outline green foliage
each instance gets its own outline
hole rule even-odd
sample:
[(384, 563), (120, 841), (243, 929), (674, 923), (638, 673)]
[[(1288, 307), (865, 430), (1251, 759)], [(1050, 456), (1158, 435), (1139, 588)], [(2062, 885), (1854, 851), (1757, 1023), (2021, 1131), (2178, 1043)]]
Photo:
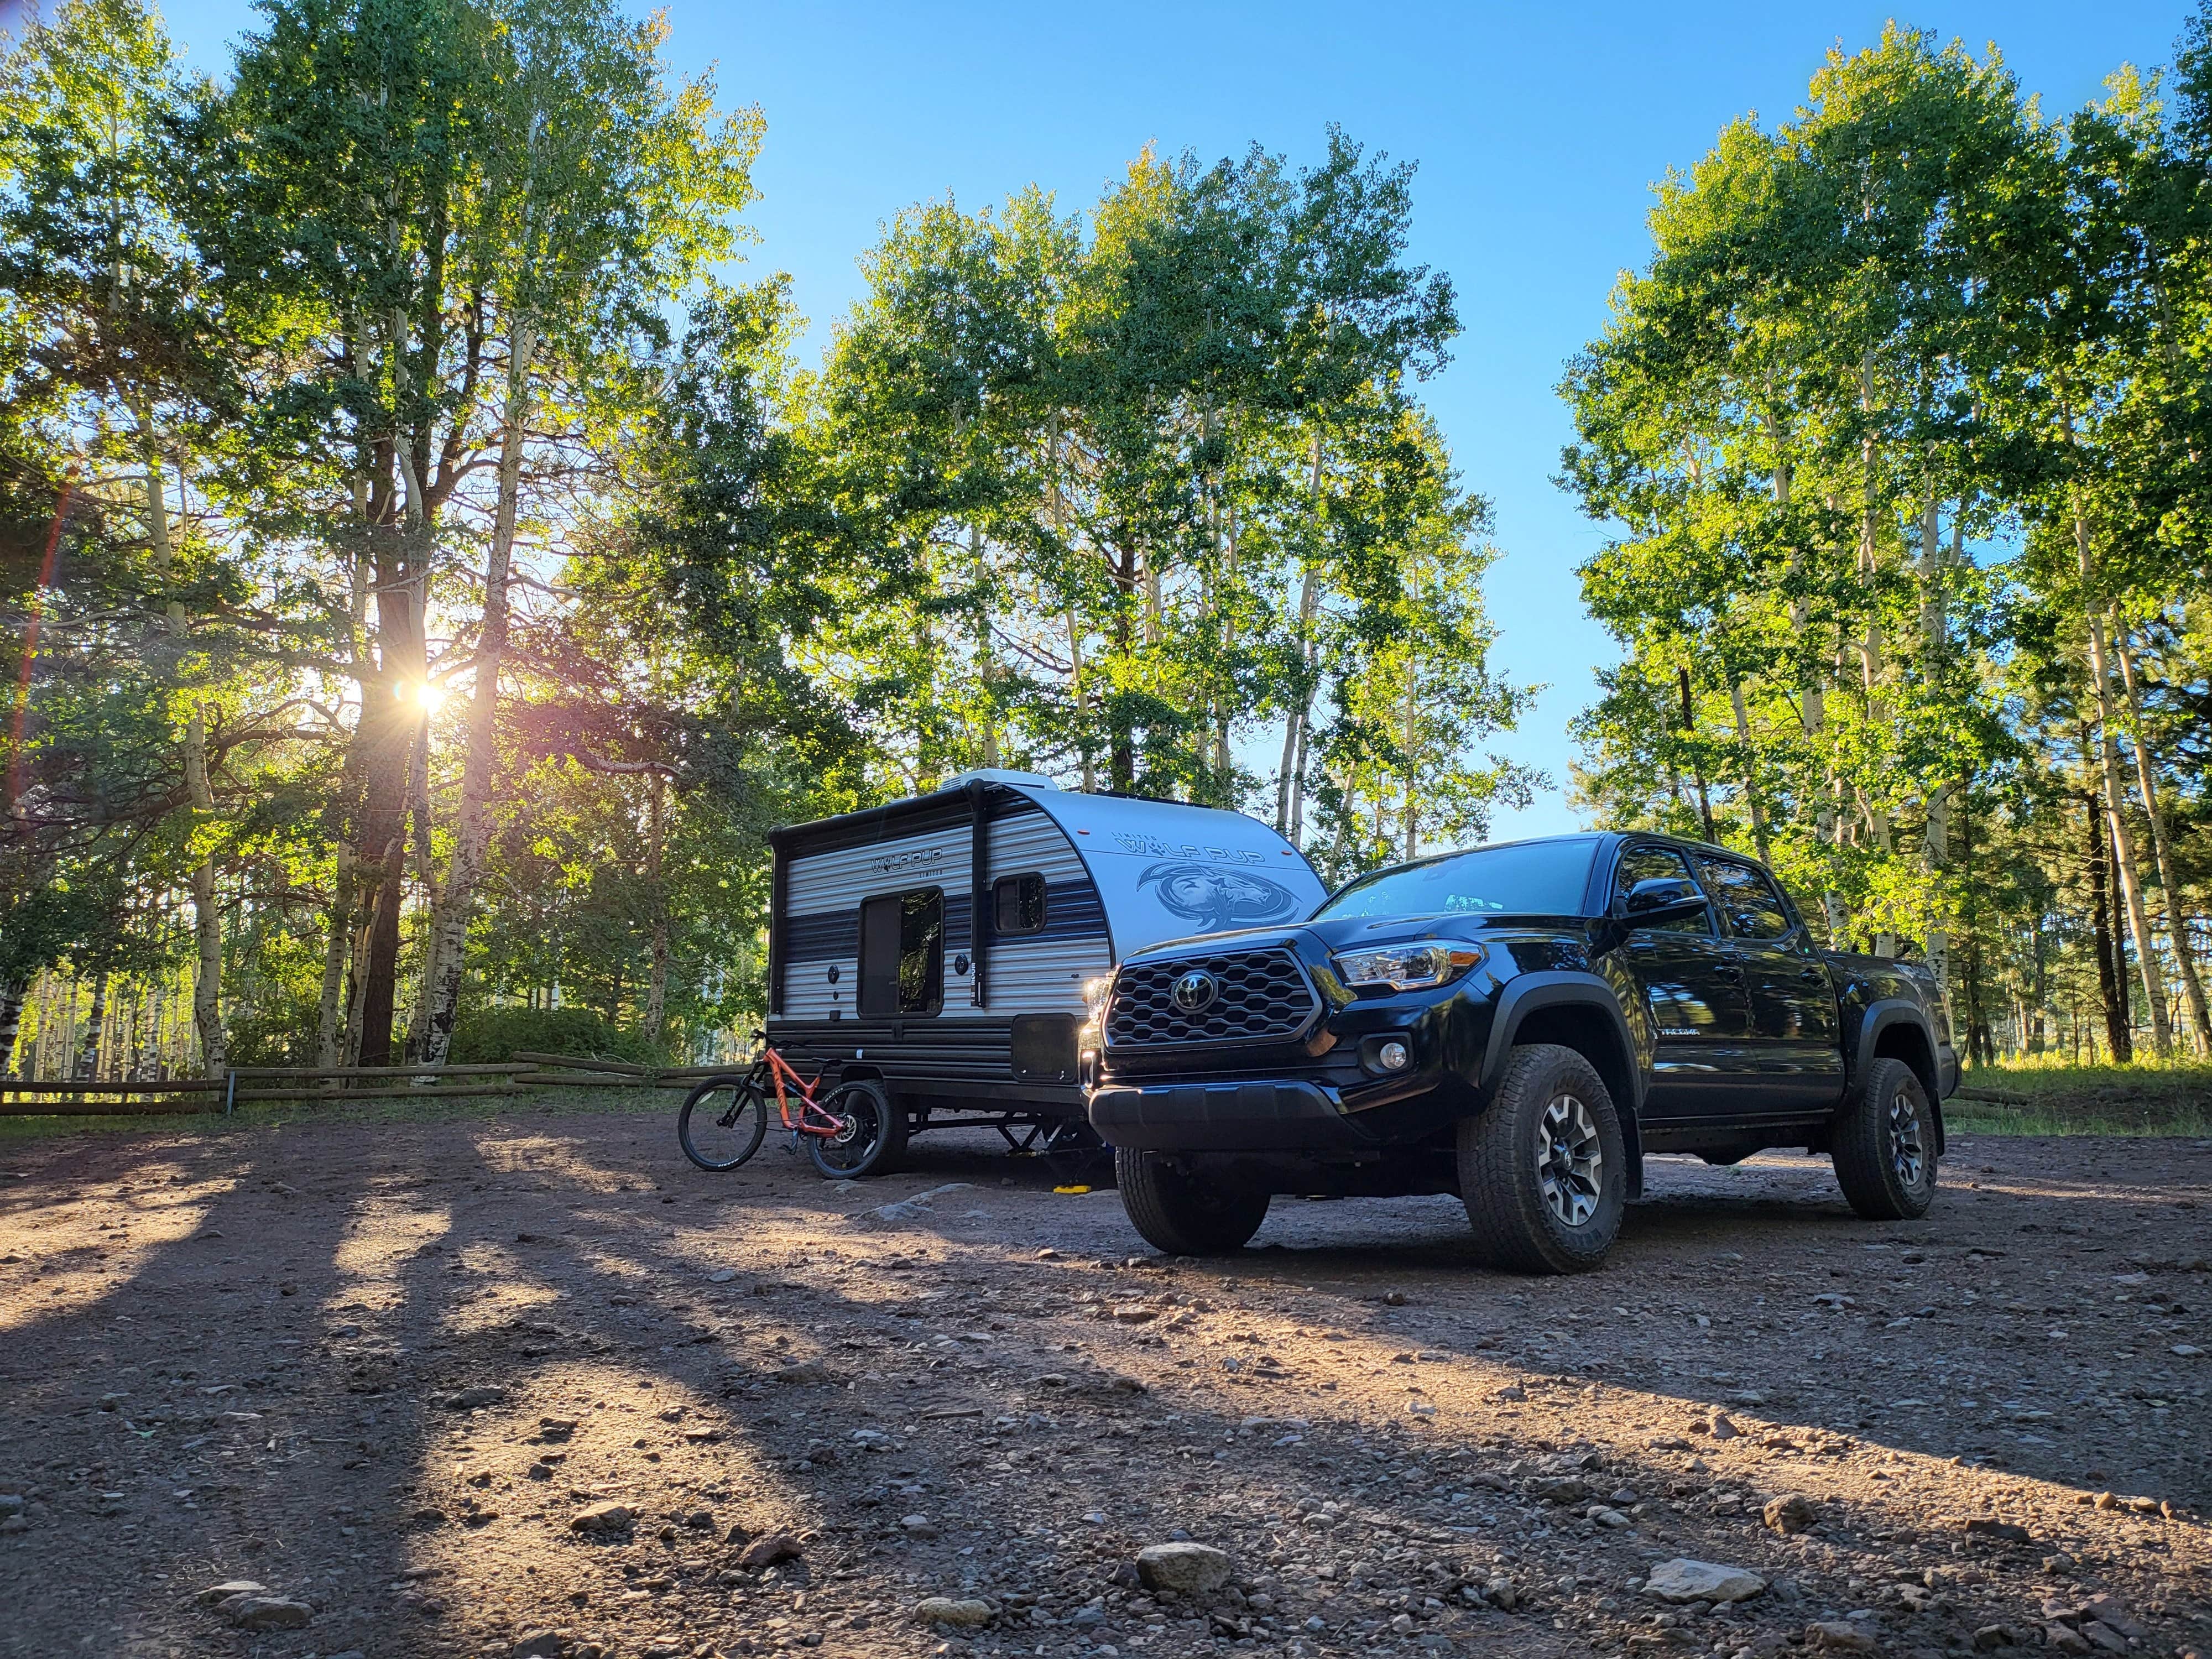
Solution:
[(1488, 506), (1463, 487), (1415, 395), (1458, 329), (1449, 282), (1407, 261), (1413, 174), (1333, 132), (1310, 168), (1257, 149), (1209, 165), (1144, 154), (1089, 215), (1066, 215), (1035, 188), (981, 215), (931, 202), (900, 215), (864, 261), (868, 289), (815, 373), (797, 368), (787, 283), (731, 281), (764, 123), (669, 67), (665, 27), (601, 0), (269, 0), (221, 80), (187, 83), (154, 14), (135, 0), (69, 0), (27, 32), (0, 82), (0, 604), (9, 646), (37, 646), (0, 851), (0, 1030), (40, 974), (194, 986), (199, 1039), (149, 1064), (374, 1062), (450, 1049), (456, 1059), (535, 1045), (686, 1058), (725, 1049), (760, 1016), (769, 829), (913, 792), (979, 763), (1267, 811), (1333, 870), (1472, 836), (1531, 780), (1480, 750), (1526, 703), (1487, 667)]
[[(1892, 25), (1868, 51), (1832, 53), (1794, 118), (1770, 130), (1738, 120), (1696, 167), (1659, 186), (1650, 265), (1621, 279), (1608, 328), (1573, 364), (1563, 388), (1579, 428), (1561, 482), (1617, 534), (1583, 569), (1585, 600), (1625, 650), (1577, 725), (1580, 799), (1607, 822), (1716, 836), (1770, 858), (1837, 942), (1926, 953), (1945, 982), (1972, 1051), (1986, 1059), (2000, 1024), (2014, 1048), (2083, 1037), (2086, 996), (2101, 1003), (2119, 1053), (2136, 1019), (2212, 1048), (2191, 942), (2202, 771), (2192, 761), (2205, 659), (2193, 649), (2204, 574), (2206, 362), (2212, 343), (2200, 130), (2205, 15), (2183, 46), (2180, 103), (2161, 107), (2153, 82), (2123, 71), (2098, 106), (2047, 122), (2002, 63)], [(2131, 935), (2142, 1000), (2132, 1008), (2120, 932)]]
[(510, 1060), (519, 1051), (643, 1062), (650, 1057), (648, 1045), (637, 1032), (618, 1029), (589, 1009), (569, 1007), (554, 1009), (503, 1005), (465, 1011), (456, 1027), (451, 1060), (456, 1063), (495, 1063)]

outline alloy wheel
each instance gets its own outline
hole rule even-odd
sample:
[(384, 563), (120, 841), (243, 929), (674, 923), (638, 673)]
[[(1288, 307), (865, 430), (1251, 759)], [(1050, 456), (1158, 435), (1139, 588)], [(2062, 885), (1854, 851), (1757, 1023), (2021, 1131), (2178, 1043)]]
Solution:
[(1902, 1089), (1894, 1094), (1889, 1106), (1887, 1127), (1890, 1155), (1899, 1182), (1909, 1189), (1917, 1188), (1923, 1182), (1926, 1164), (1918, 1108)]
[(1589, 1223), (1597, 1210), (1602, 1189), (1603, 1157), (1598, 1131), (1588, 1105), (1577, 1097), (1564, 1091), (1555, 1096), (1545, 1109), (1538, 1125), (1535, 1166), (1541, 1194), (1555, 1218), (1565, 1226), (1577, 1229)]

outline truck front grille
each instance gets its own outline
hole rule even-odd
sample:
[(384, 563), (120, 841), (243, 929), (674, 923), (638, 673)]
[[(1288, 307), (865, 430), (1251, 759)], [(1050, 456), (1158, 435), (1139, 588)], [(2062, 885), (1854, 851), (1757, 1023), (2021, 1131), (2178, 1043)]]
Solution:
[(1298, 961), (1285, 949), (1200, 954), (1123, 964), (1113, 984), (1105, 1028), (1109, 1048), (1281, 1040), (1297, 1036), (1319, 1010), (1319, 1000)]

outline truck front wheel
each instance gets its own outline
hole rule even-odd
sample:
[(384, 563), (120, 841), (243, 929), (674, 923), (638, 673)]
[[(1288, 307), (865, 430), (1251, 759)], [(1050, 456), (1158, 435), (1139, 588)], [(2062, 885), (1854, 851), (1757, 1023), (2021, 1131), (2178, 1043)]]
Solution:
[(1459, 1123), (1457, 1152), (1461, 1193), (1481, 1253), (1492, 1265), (1522, 1273), (1564, 1273), (1597, 1267), (1617, 1236), (1625, 1206), (1628, 1174), (1622, 1131), (1609, 1093), (1590, 1062), (1581, 1053), (1559, 1044), (1532, 1044), (1514, 1048), (1495, 1093), (1480, 1114)]
[(1194, 1256), (1230, 1254), (1243, 1247), (1263, 1223), (1270, 1204), (1268, 1194), (1207, 1182), (1201, 1176), (1185, 1172), (1158, 1155), (1119, 1147), (1115, 1152), (1115, 1176), (1126, 1212), (1140, 1234), (1156, 1248), (1167, 1254)]

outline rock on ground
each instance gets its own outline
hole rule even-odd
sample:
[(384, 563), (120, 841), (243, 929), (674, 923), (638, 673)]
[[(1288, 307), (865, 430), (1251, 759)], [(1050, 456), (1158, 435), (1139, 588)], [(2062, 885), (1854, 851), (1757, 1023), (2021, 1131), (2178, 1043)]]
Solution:
[(915, 1606), (912, 1617), (919, 1623), (967, 1627), (980, 1627), (991, 1622), (996, 1611), (992, 1603), (980, 1599), (960, 1599), (941, 1596), (924, 1598)]
[(1765, 1579), (1740, 1567), (1677, 1558), (1662, 1563), (1650, 1570), (1644, 1587), (1647, 1594), (1677, 1605), (1698, 1601), (1723, 1603), (1742, 1601), (1760, 1594), (1768, 1587)]
[(1136, 1556), (1137, 1571), (1146, 1588), (1157, 1591), (1166, 1590), (1189, 1595), (1204, 1595), (1219, 1588), (1230, 1577), (1232, 1566), (1228, 1554), (1212, 1547), (1191, 1541), (1176, 1541), (1144, 1547)]

